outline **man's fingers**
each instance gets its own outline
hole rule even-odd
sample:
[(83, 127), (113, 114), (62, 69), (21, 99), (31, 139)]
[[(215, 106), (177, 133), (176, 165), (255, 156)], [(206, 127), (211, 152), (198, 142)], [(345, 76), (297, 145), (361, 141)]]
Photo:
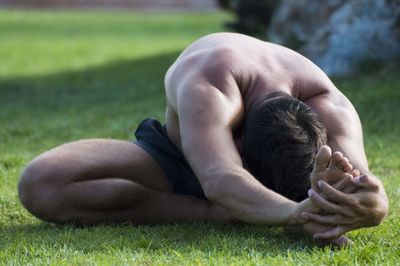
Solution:
[(347, 194), (352, 193), (356, 191), (358, 187), (356, 186), (352, 183), (352, 179), (353, 177), (351, 175), (345, 174), (342, 179), (332, 186), (337, 190), (342, 191), (342, 192)]
[(355, 186), (350, 180), (350, 183), (344, 188), (342, 189), (344, 190), (341, 190), (343, 193), (348, 194), (354, 193), (358, 188), (359, 187)]
[(330, 212), (336, 214), (341, 214), (345, 215), (341, 207), (335, 204), (330, 202), (317, 193), (312, 189), (310, 189), (308, 193), (309, 197), (314, 204), (318, 207), (325, 211)]
[(377, 191), (379, 188), (379, 182), (373, 177), (371, 177), (366, 175), (362, 175), (360, 176), (354, 177), (352, 181), (353, 184), (359, 187), (362, 187)]
[[(350, 245), (352, 242), (344, 235), (342, 235), (336, 238), (316, 240), (315, 243), (321, 246), (333, 245), (338, 246)], [(312, 236), (318, 232), (325, 232), (335, 228), (333, 227), (311, 222), (307, 222), (307, 223), (303, 225), (303, 230), (312, 235)]]
[(352, 244), (352, 241), (345, 236), (346, 235), (342, 235), (334, 239), (330, 240), (330, 241), (333, 245), (341, 247), (343, 246), (347, 246)]
[(324, 178), (320, 180), (323, 180), (330, 184), (336, 184), (340, 182), (345, 178), (350, 179), (352, 178), (352, 175), (349, 173), (345, 173), (341, 170), (333, 170), (336, 172), (330, 172), (332, 173), (328, 175)]
[(341, 236), (337, 238), (331, 239), (324, 240), (326, 239), (316, 239), (314, 240), (317, 245), (321, 247), (330, 246), (342, 247), (352, 245), (353, 242), (344, 235)]
[(352, 222), (346, 217), (341, 215), (323, 215), (306, 212), (303, 212), (301, 216), (306, 220), (309, 222), (313, 222), (328, 225), (335, 225), (348, 224)]
[(328, 239), (338, 238), (340, 236), (350, 230), (349, 228), (342, 226), (337, 226), (333, 228), (321, 233), (317, 233), (313, 235), (313, 237), (315, 240)]
[(321, 190), (324, 194), (326, 196), (331, 200), (335, 202), (347, 204), (351, 205), (355, 205), (353, 203), (353, 199), (349, 195), (342, 192), (336, 189), (324, 181), (323, 180), (319, 180), (321, 181), (318, 181), (318, 185)]
[(332, 186), (337, 190), (342, 191), (347, 187), (345, 186), (349, 186), (348, 185), (353, 183), (351, 183), (351, 179), (352, 179), (350, 175), (344, 175), (346, 176), (342, 176), (344, 177)]
[(343, 235), (340, 236), (336, 239), (335, 240), (338, 244), (340, 246), (345, 246), (352, 245), (353, 243), (347, 236)]

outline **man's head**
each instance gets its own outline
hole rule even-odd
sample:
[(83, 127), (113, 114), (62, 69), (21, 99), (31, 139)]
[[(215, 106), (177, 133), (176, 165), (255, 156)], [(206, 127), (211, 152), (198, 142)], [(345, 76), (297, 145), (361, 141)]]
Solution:
[(310, 181), (309, 177), (312, 170), (316, 154), (319, 148), (326, 143), (326, 131), (321, 123), (317, 114), (308, 106), (304, 103), (288, 95), (276, 94), (272, 94), (254, 104), (246, 118), (244, 134), (244, 155), (246, 166), (251, 173), (265, 186), (290, 199), (297, 201), (301, 201), (307, 197), (307, 191), (310, 187)]

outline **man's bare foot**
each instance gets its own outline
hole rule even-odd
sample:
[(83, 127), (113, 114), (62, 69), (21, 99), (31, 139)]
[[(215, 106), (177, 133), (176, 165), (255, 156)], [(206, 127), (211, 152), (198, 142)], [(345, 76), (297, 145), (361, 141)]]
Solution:
[[(351, 185), (351, 180), (353, 176), (358, 170), (353, 170), (353, 166), (350, 164), (348, 159), (340, 152), (336, 152), (332, 154), (332, 152), (329, 146), (322, 146), (318, 152), (315, 159), (314, 168), (311, 174), (311, 184), (314, 191), (319, 192), (318, 181), (323, 180), (332, 185), (336, 186), (337, 189), (341, 190), (347, 186)], [(324, 241), (317, 242), (318, 245), (323, 246), (328, 245), (343, 246), (350, 245), (351, 241), (344, 235), (339, 236), (339, 237)], [(324, 225), (308, 223), (303, 226), (306, 231), (314, 230), (325, 231), (329, 229), (329, 227)]]
[(322, 146), (318, 152), (316, 158), (313, 170), (311, 174), (311, 180), (312, 188), (316, 191), (320, 191), (317, 184), (320, 179), (324, 180), (330, 184), (335, 184), (344, 179), (351, 180), (353, 167), (349, 162), (349, 160), (340, 152), (336, 152), (332, 154), (330, 147), (326, 146)]

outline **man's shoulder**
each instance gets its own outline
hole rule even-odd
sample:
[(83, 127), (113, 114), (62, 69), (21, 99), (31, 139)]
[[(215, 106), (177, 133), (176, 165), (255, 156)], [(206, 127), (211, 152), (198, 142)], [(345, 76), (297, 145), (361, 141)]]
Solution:
[[(240, 97), (240, 92), (238, 91), (239, 73), (244, 72), (239, 70), (245, 62), (241, 57), (239, 50), (230, 44), (222, 44), (186, 53), (180, 57), (168, 71), (165, 80), (166, 89), (168, 95), (171, 91), (175, 91), (175, 96), (178, 97), (180, 92), (188, 90), (193, 91), (205, 91), (217, 90), (228, 96), (236, 95)], [(206, 97), (212, 94), (204, 92), (203, 96)]]

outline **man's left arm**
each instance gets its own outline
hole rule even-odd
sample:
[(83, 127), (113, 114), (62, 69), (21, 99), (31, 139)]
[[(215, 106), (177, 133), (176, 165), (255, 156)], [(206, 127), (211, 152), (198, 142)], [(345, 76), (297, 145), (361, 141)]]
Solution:
[(350, 186), (355, 187), (353, 193), (345, 193), (337, 189), (327, 182), (323, 181), (319, 182), (319, 188), (324, 196), (312, 190), (310, 194), (311, 201), (329, 214), (319, 214), (307, 213), (308, 221), (333, 226), (333, 228), (325, 232), (313, 235), (316, 238), (323, 239), (327, 239), (339, 236), (351, 230), (380, 224), (387, 212), (388, 208), (388, 200), (382, 182), (369, 171), (368, 164), (364, 150), (362, 129), (360, 120), (355, 109), (348, 99), (336, 89), (332, 89), (327, 92), (311, 98), (305, 101), (312, 108), (317, 112), (326, 128), (328, 137), (328, 144), (333, 151), (340, 151), (349, 159), (354, 168), (359, 169), (361, 174), (351, 180)]

